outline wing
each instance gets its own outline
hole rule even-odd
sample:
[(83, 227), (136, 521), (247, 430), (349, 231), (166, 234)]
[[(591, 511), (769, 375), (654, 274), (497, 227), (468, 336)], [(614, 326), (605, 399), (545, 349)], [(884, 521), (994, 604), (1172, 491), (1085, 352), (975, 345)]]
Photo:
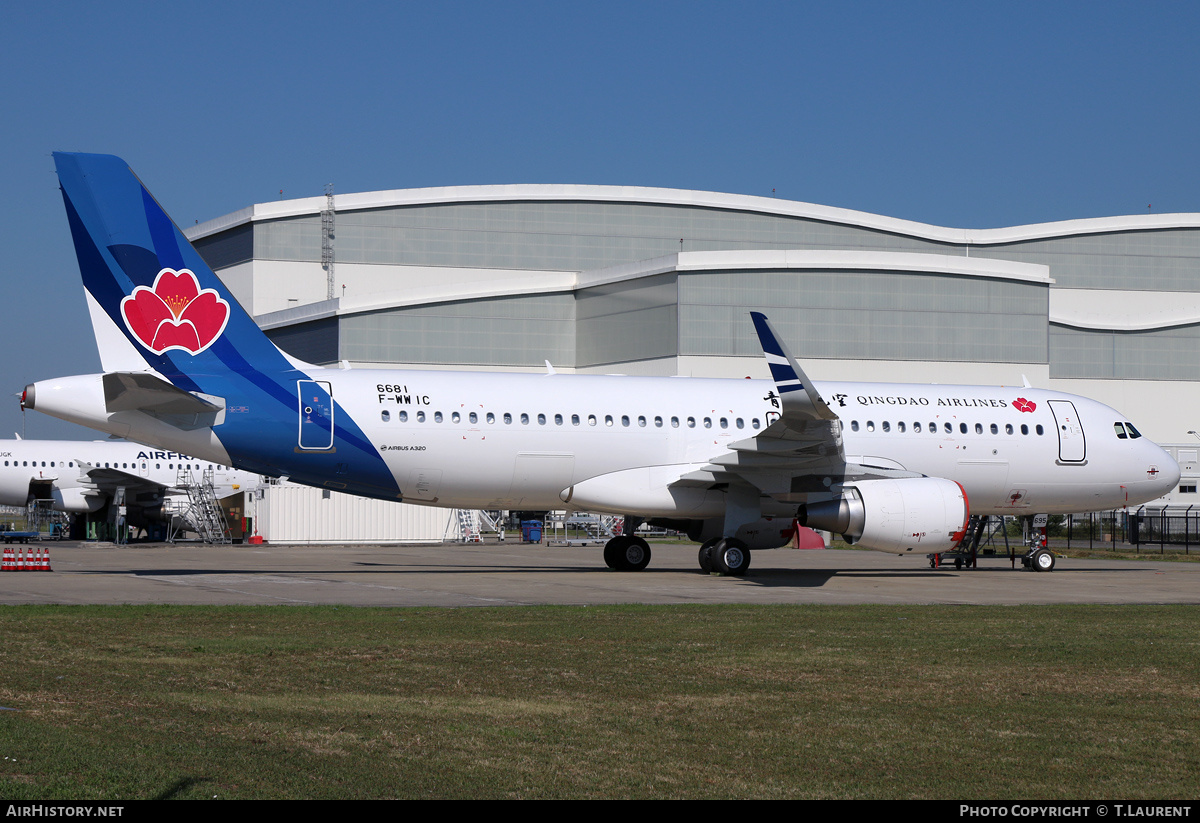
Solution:
[(161, 497), (170, 492), (171, 488), (147, 478), (120, 469), (96, 466), (77, 460), (80, 471), (79, 481), (82, 486), (113, 499), (118, 489), (125, 489), (126, 499), (130, 501), (148, 496)]
[(763, 313), (751, 312), (752, 318), (777, 390), (767, 397), (780, 408), (778, 417), (757, 436), (732, 443), (730, 453), (714, 460), (702, 470), (683, 475), (680, 482), (688, 484), (745, 482), (780, 502), (806, 503), (812, 495), (826, 495), (837, 492), (842, 484), (853, 481), (889, 477), (913, 477), (919, 475), (901, 470), (847, 462), (843, 446), (842, 425), (837, 415), (824, 401)]

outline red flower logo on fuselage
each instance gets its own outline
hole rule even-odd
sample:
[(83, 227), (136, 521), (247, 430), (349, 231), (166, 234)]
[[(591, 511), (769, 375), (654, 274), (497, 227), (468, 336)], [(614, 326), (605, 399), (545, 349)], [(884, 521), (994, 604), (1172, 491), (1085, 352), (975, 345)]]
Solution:
[(121, 313), (128, 329), (140, 343), (155, 354), (162, 354), (170, 350), (180, 350), (196, 355), (208, 348), (222, 333), (230, 316), (229, 304), (213, 289), (201, 290), (195, 274), (186, 268), (178, 271), (165, 268), (158, 273), (152, 288), (139, 286), (121, 302)]
[(1013, 405), (1018, 411), (1026, 413), (1031, 413), (1035, 411), (1037, 404), (1024, 398), (1018, 398), (1014, 401)]

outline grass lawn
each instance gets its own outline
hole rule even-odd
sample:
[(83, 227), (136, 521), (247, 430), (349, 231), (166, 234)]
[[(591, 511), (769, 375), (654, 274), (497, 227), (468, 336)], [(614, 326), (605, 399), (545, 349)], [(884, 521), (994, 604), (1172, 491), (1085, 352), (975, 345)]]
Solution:
[(444, 798), (1191, 798), (1200, 794), (1200, 611), (1189, 606), (928, 607), (714, 606), (445, 609), (130, 607), (6, 607), (1, 609), (0, 794), (4, 799), (271, 798), (439, 797)]

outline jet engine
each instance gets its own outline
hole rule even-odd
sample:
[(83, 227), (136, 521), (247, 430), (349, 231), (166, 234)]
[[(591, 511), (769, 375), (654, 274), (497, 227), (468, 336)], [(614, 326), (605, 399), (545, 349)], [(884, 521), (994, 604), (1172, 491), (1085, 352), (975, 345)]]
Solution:
[(931, 552), (949, 551), (958, 546), (965, 536), (969, 514), (969, 506), (965, 490), (956, 482), (939, 478), (904, 478), (861, 481), (845, 487), (842, 495), (829, 501), (807, 504), (801, 507), (799, 521), (802, 525), (841, 534), (848, 543), (886, 552), (902, 554), (916, 549)]
[(89, 494), (87, 490), (76, 487), (63, 489), (52, 488), (51, 496), (54, 502), (52, 508), (55, 510), (74, 514), (93, 513), (99, 510), (104, 505), (104, 498), (93, 493)]

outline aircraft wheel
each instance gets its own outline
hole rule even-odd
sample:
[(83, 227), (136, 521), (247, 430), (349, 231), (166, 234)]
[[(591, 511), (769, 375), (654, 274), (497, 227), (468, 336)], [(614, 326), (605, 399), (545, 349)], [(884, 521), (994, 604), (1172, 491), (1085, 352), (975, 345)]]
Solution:
[(619, 557), (621, 570), (630, 571), (641, 571), (649, 564), (651, 557), (651, 551), (647, 542), (642, 538), (634, 536), (626, 538), (623, 551)]
[(625, 544), (629, 541), (629, 537), (619, 536), (611, 539), (606, 543), (603, 552), (604, 561), (609, 568), (616, 570), (621, 570), (621, 558), (625, 553)]
[(1055, 566), (1055, 558), (1052, 552), (1046, 549), (1040, 549), (1034, 553), (1032, 560), (1032, 568), (1039, 572), (1048, 572), (1053, 570)]
[(715, 571), (712, 558), (711, 549), (719, 542), (720, 538), (715, 538), (704, 543), (700, 548), (698, 558), (702, 573), (709, 574)]
[(723, 575), (738, 576), (744, 576), (750, 565), (750, 550), (743, 542), (734, 538), (723, 538), (710, 549), (711, 562), (714, 570)]

